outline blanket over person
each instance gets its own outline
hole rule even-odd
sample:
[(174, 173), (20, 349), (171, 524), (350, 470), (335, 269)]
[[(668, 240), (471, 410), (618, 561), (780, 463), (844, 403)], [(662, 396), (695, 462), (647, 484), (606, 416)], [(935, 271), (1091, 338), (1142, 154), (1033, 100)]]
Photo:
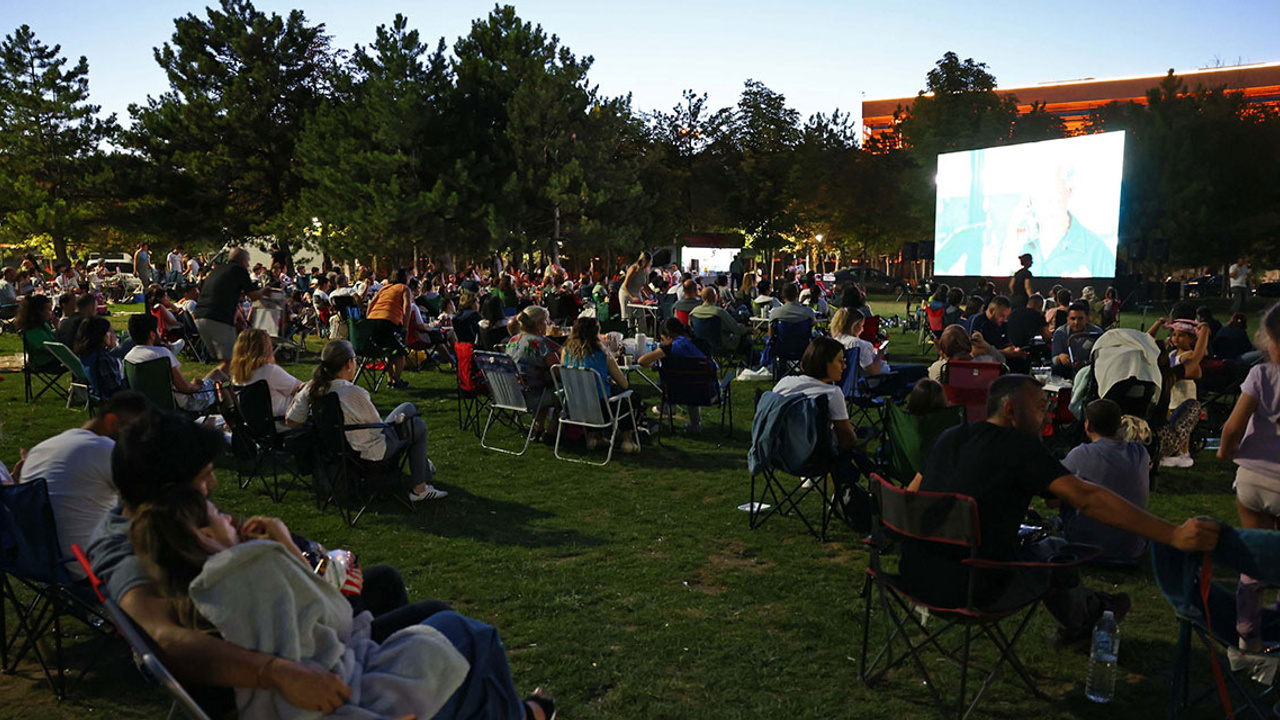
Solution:
[[(316, 575), (282, 545), (270, 540), (253, 540), (211, 556), (188, 591), (200, 615), (216, 627), (224, 639), (242, 647), (299, 662), (316, 664), (338, 675), (353, 692), (349, 700), (330, 717), (346, 720), (369, 720), (413, 714), (420, 718), (432, 718), (464, 681), (471, 667), (465, 657), (436, 629), (423, 624), (398, 630), (379, 645), (370, 638), (371, 615), (366, 611), (354, 617), (351, 606), (335, 587)], [(294, 707), (280, 693), (264, 689), (236, 688), (238, 717), (249, 720), (309, 720), (323, 716), (321, 712)]]

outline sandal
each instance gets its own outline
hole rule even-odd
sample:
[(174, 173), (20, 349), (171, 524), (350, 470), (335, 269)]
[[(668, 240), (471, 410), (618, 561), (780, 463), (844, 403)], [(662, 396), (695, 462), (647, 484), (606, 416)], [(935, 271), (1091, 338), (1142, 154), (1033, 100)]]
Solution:
[(544, 692), (542, 688), (537, 688), (534, 692), (524, 700), (525, 713), (524, 714), (525, 720), (537, 720), (531, 705), (536, 705), (542, 712), (545, 720), (554, 720), (556, 716), (556, 708), (555, 703), (552, 697)]

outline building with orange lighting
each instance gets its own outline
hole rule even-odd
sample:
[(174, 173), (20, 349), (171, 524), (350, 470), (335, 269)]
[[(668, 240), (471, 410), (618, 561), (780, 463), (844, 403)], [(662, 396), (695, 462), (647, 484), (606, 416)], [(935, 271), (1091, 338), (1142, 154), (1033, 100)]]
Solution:
[[(1016, 96), (1019, 114), (1030, 113), (1034, 104), (1044, 103), (1046, 111), (1062, 118), (1069, 133), (1077, 133), (1083, 128), (1092, 110), (1114, 102), (1133, 102), (1145, 104), (1147, 91), (1155, 87), (1164, 79), (1164, 75), (1097, 80), (1092, 78), (1014, 88), (997, 89), (998, 94)], [(1177, 73), (1187, 89), (1192, 90), (1198, 86), (1242, 92), (1248, 102), (1280, 105), (1280, 62), (1206, 69)], [(876, 138), (894, 126), (894, 112), (900, 107), (906, 109), (914, 102), (916, 96), (866, 101), (862, 103), (863, 141)]]

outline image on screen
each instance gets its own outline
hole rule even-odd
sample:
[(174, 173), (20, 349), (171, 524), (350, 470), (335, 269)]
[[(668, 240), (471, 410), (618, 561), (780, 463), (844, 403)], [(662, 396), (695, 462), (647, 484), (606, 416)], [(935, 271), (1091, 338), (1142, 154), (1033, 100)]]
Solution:
[(1123, 159), (1124, 131), (1090, 135), (938, 155), (935, 230), (935, 274), (939, 276), (1010, 276), (1020, 267), (1019, 256), (1030, 253), (1033, 273), (1037, 277), (1106, 278), (1115, 276)]
[(723, 273), (728, 273), (734, 256), (742, 252), (742, 248), (713, 248), (684, 246), (680, 248), (680, 260), (684, 267), (692, 269), (696, 267), (698, 274)]

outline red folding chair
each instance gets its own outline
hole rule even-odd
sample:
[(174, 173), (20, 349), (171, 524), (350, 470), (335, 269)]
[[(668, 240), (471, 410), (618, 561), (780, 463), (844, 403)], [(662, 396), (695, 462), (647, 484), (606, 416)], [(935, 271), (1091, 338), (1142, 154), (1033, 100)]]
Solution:
[(963, 405), (966, 409), (967, 422), (981, 422), (987, 419), (986, 405), (990, 387), (1001, 374), (1003, 368), (999, 363), (951, 360), (947, 362), (943, 367), (941, 380), (949, 403), (953, 405)]

